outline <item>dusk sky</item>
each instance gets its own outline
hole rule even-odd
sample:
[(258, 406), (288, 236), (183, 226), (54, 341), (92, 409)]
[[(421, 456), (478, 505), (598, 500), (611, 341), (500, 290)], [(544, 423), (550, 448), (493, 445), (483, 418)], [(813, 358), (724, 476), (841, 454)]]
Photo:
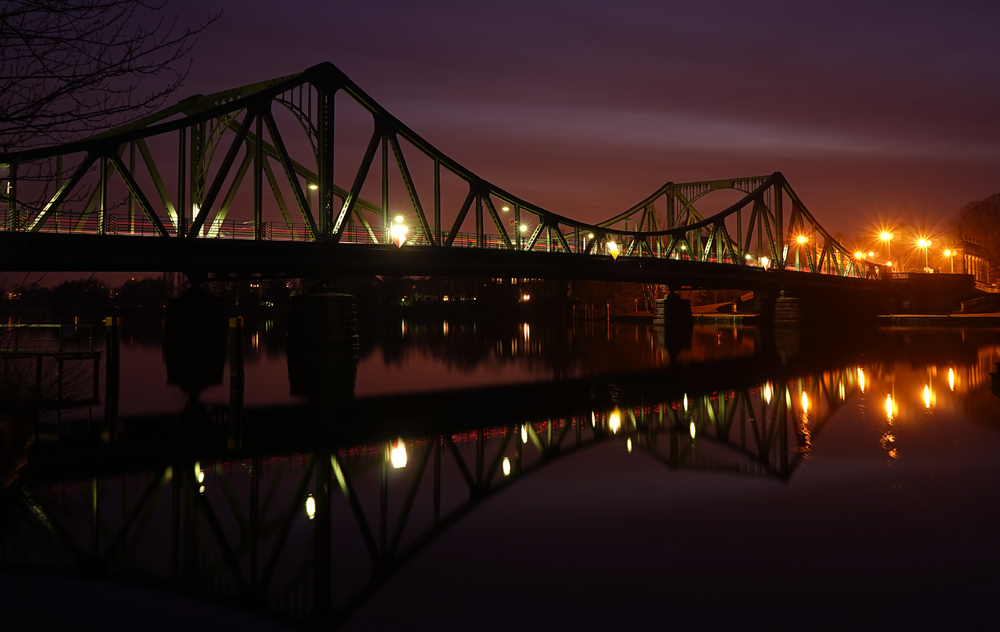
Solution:
[(551, 211), (596, 222), (642, 199), (663, 183), (769, 174), (781, 170), (818, 220), (833, 233), (865, 234), (880, 216), (945, 230), (959, 205), (1000, 191), (1000, 4), (989, 2), (832, 3), (772, 2), (524, 2), (293, 2), (174, 0), (166, 8), (188, 23), (223, 9), (223, 16), (200, 40), (193, 53), (193, 67), (181, 95), (207, 93), (301, 71), (324, 60), (332, 62), (412, 129), (484, 178)]

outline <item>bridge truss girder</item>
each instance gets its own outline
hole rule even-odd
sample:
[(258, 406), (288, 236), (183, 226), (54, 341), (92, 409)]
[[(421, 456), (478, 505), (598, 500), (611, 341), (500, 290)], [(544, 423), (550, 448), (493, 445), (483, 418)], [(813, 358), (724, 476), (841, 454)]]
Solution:
[[(877, 267), (857, 259), (824, 230), (798, 198), (782, 174), (690, 183), (667, 183), (639, 203), (598, 223), (586, 223), (548, 211), (493, 185), (450, 158), (389, 113), (334, 66), (326, 62), (298, 74), (211, 95), (191, 97), (164, 111), (83, 141), (0, 156), (0, 163), (10, 165), (11, 194), (4, 226), (9, 230), (135, 234), (184, 239), (221, 238), (259, 240), (296, 240), (383, 245), (391, 242), (395, 216), (390, 211), (390, 191), (395, 184), (406, 191), (408, 247), (501, 249), (608, 257), (615, 247), (627, 258), (670, 258), (735, 265), (784, 267), (849, 277), (874, 278)], [(360, 155), (337, 151), (338, 94), (371, 121), (371, 133)], [(695, 206), (705, 196), (725, 189), (743, 193), (741, 200), (706, 218)], [(461, 205), (446, 205), (442, 193), (446, 179), (460, 195)], [(365, 199), (366, 184), (378, 177), (382, 200)], [(358, 168), (338, 185), (335, 161)], [(418, 161), (431, 169), (418, 181), (413, 167)], [(799, 233), (809, 237), (808, 247), (791, 241)], [(128, 209), (124, 221), (114, 211), (118, 208)], [(17, 174), (31, 171), (26, 181)]]

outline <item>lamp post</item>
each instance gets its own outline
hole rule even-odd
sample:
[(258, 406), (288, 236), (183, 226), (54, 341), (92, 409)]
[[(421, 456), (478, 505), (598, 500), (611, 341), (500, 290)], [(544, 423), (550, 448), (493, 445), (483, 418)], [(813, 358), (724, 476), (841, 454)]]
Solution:
[(950, 266), (950, 274), (954, 274), (954, 259), (955, 252), (950, 249), (946, 249), (943, 254), (949, 258)]
[(883, 231), (879, 236), (880, 240), (885, 242), (887, 246), (887, 252), (886, 261), (891, 261), (891, 241), (893, 234), (887, 231)]
[(918, 247), (922, 248), (924, 250), (925, 258), (925, 271), (928, 267), (928, 248), (931, 244), (931, 240), (920, 238), (917, 242)]

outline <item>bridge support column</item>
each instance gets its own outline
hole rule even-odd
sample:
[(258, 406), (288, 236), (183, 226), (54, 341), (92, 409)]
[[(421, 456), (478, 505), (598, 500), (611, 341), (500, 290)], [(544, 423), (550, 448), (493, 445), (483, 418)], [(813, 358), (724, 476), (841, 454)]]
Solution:
[(664, 299), (655, 299), (654, 325), (670, 328), (679, 327), (690, 327), (692, 323), (692, 316), (690, 300), (683, 299), (675, 292), (671, 290)]
[(788, 296), (783, 289), (776, 301), (774, 310), (773, 323), (776, 326), (799, 326), (802, 322), (802, 313), (801, 302), (799, 298)]

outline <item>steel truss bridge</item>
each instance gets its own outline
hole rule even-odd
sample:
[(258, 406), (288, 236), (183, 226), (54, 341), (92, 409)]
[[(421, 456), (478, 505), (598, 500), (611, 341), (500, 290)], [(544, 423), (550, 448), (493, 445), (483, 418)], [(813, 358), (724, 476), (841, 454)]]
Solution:
[[(183, 271), (194, 277), (314, 276), (344, 273), (381, 273), (615, 279), (747, 287), (830, 284), (854, 288), (879, 275), (878, 266), (856, 259), (819, 224), (781, 174), (689, 183), (668, 182), (640, 202), (597, 223), (586, 223), (545, 209), (492, 184), (442, 152), (397, 119), (329, 62), (297, 74), (210, 95), (191, 97), (163, 111), (82, 141), (0, 155), (0, 178), (6, 170), (0, 261), (6, 270), (56, 270)], [(740, 198), (720, 212), (708, 215), (697, 210), (707, 195), (724, 191)], [(405, 234), (405, 246), (397, 248), (392, 241)]]
[[(91, 451), (58, 450), (50, 456), (54, 469), (39, 465), (40, 479), (7, 501), (0, 542), (2, 568), (60, 573), (82, 568), (98, 577), (125, 580), (204, 596), (308, 627), (327, 627), (345, 619), (399, 569), (458, 521), (503, 490), (551, 464), (607, 443), (661, 463), (666, 473), (682, 470), (789, 481), (834, 413), (860, 389), (858, 365), (800, 374), (768, 364), (770, 379), (742, 378), (744, 385), (720, 390), (694, 390), (669, 399), (638, 388), (612, 389), (588, 401), (560, 399), (561, 413), (443, 429), (440, 416), (423, 420), (424, 427), (438, 429), (397, 434), (388, 417), (366, 418), (368, 438), (310, 440), (275, 453), (272, 442), (264, 449), (212, 455), (201, 449), (146, 459), (136, 468)], [(58, 473), (68, 457), (84, 466), (67, 476)], [(664, 383), (652, 377), (645, 383)]]

